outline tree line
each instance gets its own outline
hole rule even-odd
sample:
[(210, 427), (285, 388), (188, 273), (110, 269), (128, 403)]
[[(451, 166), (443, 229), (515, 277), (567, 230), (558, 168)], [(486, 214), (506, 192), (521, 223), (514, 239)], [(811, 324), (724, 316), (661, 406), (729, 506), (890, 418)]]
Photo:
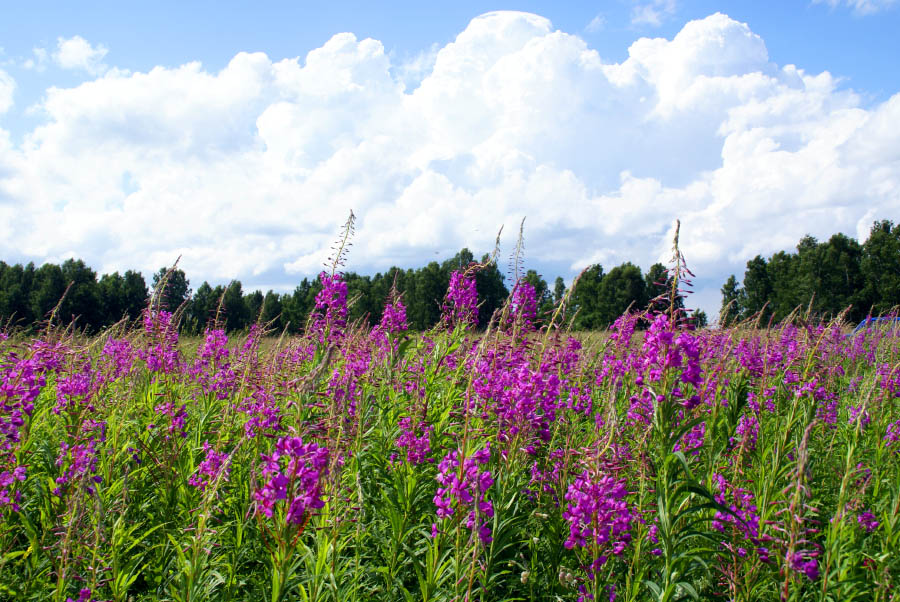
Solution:
[[(181, 310), (181, 329), (188, 334), (200, 334), (212, 322), (217, 322), (228, 331), (241, 331), (257, 321), (294, 334), (303, 330), (321, 287), (318, 278), (304, 278), (292, 292), (280, 294), (273, 291), (244, 291), (240, 281), (214, 286), (205, 281), (193, 291), (184, 270), (162, 268), (155, 274), (149, 287), (141, 273), (132, 270), (99, 276), (81, 260), (71, 258), (60, 265), (8, 265), (0, 260), (0, 326), (34, 330), (51, 319), (63, 327), (71, 324), (92, 333), (125, 319), (137, 320), (155, 292), (161, 306), (171, 311)], [(468, 249), (463, 249), (453, 257), (440, 263), (435, 261), (417, 269), (393, 268), (370, 277), (350, 271), (343, 273), (350, 301), (348, 320), (365, 320), (372, 326), (380, 321), (384, 304), (394, 286), (402, 297), (411, 329), (428, 330), (440, 321), (442, 303), (453, 271), (464, 269), (477, 259)], [(642, 309), (665, 288), (666, 268), (657, 263), (644, 275), (634, 264), (626, 263), (605, 274), (601, 265), (592, 266), (579, 278), (562, 319), (571, 321), (576, 329), (596, 329), (606, 327), (629, 308)], [(480, 260), (486, 266), (474, 273), (479, 301), (479, 327), (483, 328), (509, 296), (508, 279), (486, 255)], [(539, 322), (547, 319), (568, 291), (561, 276), (550, 284), (534, 270), (526, 270), (521, 277), (535, 289)]]
[(818, 318), (833, 318), (849, 307), (847, 319), (856, 323), (870, 315), (875, 316), (889, 312), (900, 304), (900, 227), (887, 219), (874, 222), (865, 242), (861, 244), (855, 239), (838, 232), (822, 243), (807, 235), (799, 241), (795, 252), (779, 251), (767, 259), (759, 255), (747, 262), (741, 286), (732, 274), (721, 288), (723, 301), (720, 319), (726, 325), (749, 319), (758, 319), (763, 324), (781, 322), (799, 308), (805, 316), (807, 312)]
[[(0, 263), (0, 328), (16, 327), (32, 331), (52, 318), (57, 325), (71, 325), (93, 333), (123, 319), (137, 320), (155, 291), (163, 308), (181, 311), (181, 328), (187, 334), (201, 333), (213, 320), (229, 331), (240, 331), (258, 321), (293, 334), (303, 330), (321, 287), (317, 278), (304, 278), (290, 293), (244, 291), (240, 281), (214, 286), (205, 281), (193, 291), (186, 273), (179, 269), (160, 268), (149, 285), (138, 271), (100, 275), (80, 260), (70, 259), (59, 265), (48, 263), (41, 266)], [(811, 308), (817, 316), (830, 317), (850, 306), (849, 318), (854, 321), (888, 311), (900, 303), (900, 227), (887, 220), (875, 223), (865, 244), (839, 233), (822, 243), (807, 235), (799, 242), (796, 252), (778, 252), (767, 259), (758, 256), (748, 262), (741, 286), (732, 274), (722, 288), (724, 325), (757, 316), (764, 322), (782, 320), (799, 306)], [(640, 311), (650, 306), (665, 311), (671, 302), (669, 292), (672, 282), (666, 266), (656, 263), (646, 272), (628, 261), (606, 272), (601, 264), (592, 265), (580, 275), (568, 299), (563, 319), (577, 330), (604, 329), (628, 309)], [(451, 258), (415, 269), (393, 268), (373, 276), (344, 272), (351, 304), (348, 319), (377, 324), (392, 287), (396, 286), (406, 306), (410, 328), (424, 331), (438, 323), (451, 272), (470, 266), (476, 257), (466, 248)], [(479, 324), (482, 328), (508, 297), (510, 280), (491, 262), (474, 276), (480, 304)], [(539, 320), (546, 319), (569, 291), (560, 276), (551, 285), (533, 269), (521, 275), (535, 290)], [(696, 311), (692, 318), (699, 327), (707, 323), (704, 312)], [(676, 309), (684, 309), (684, 298), (680, 293), (674, 297)]]

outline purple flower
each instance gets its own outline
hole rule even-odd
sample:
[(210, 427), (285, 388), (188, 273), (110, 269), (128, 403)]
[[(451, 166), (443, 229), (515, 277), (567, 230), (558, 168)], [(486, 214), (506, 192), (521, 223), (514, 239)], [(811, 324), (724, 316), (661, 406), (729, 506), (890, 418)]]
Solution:
[(371, 338), (378, 349), (381, 357), (386, 356), (391, 350), (391, 346), (389, 336), (395, 333), (406, 331), (408, 326), (405, 306), (399, 298), (395, 298), (392, 303), (386, 304), (379, 325), (374, 328), (371, 333)]
[(257, 504), (257, 511), (271, 518), (276, 505), (280, 501), (285, 501), (285, 521), (290, 524), (305, 524), (311, 510), (321, 508), (324, 504), (322, 497), (321, 482), (328, 470), (329, 450), (312, 442), (304, 443), (301, 437), (283, 437), (278, 440), (272, 456), (262, 455), (261, 473), (268, 480), (253, 494)]
[(816, 559), (807, 555), (802, 552), (795, 552), (789, 559), (789, 565), (792, 570), (799, 572), (803, 572), (807, 577), (809, 579), (813, 581), (819, 577), (819, 572), (818, 563)]
[(109, 338), (106, 342), (100, 355), (107, 360), (110, 367), (110, 379), (115, 380), (130, 374), (135, 356), (135, 352), (131, 344), (126, 340), (120, 340)]
[(60, 443), (60, 452), (56, 461), (56, 466), (63, 469), (55, 481), (57, 487), (53, 490), (53, 494), (60, 497), (64, 495), (69, 485), (82, 484), (88, 493), (94, 494), (94, 484), (102, 483), (102, 478), (97, 475), (98, 456), (95, 439), (91, 438), (85, 442), (73, 445), (64, 442)]
[(860, 527), (864, 529), (868, 533), (870, 533), (879, 527), (879, 522), (871, 512), (866, 511), (861, 513), (857, 517), (857, 521)]
[(144, 313), (144, 329), (151, 342), (147, 347), (138, 351), (138, 357), (145, 361), (150, 372), (167, 374), (175, 372), (179, 367), (179, 353), (177, 348), (178, 336), (176, 325), (172, 323), (172, 314), (164, 310), (154, 311), (147, 309)]
[(617, 556), (622, 554), (631, 539), (630, 529), (633, 518), (626, 501), (628, 492), (623, 481), (607, 476), (595, 478), (585, 469), (569, 487), (564, 497), (568, 504), (562, 516), (569, 524), (569, 535), (563, 546), (569, 549), (577, 547), (589, 549), (595, 556), (589, 574), (592, 578), (594, 572), (606, 561), (610, 552)]
[(475, 280), (473, 276), (455, 270), (451, 275), (447, 293), (442, 309), (442, 319), (452, 326), (458, 324), (465, 326), (476, 324), (478, 319), (477, 294)]
[(67, 602), (92, 602), (91, 594), (91, 590), (87, 588), (84, 588), (80, 590), (78, 599), (76, 600), (72, 599), (71, 597), (67, 597)]
[(203, 491), (212, 482), (219, 478), (220, 474), (226, 481), (230, 472), (229, 455), (225, 453), (219, 453), (209, 445), (208, 441), (204, 441), (203, 445), (203, 449), (205, 453), (205, 458), (198, 466), (197, 470), (188, 480), (189, 484)]
[(520, 324), (524, 331), (528, 331), (532, 330), (537, 310), (537, 301), (534, 287), (527, 281), (523, 280), (519, 280), (514, 287), (511, 295), (510, 312), (508, 327), (516, 323)]
[(898, 421), (891, 423), (887, 426), (886, 433), (882, 440), (886, 441), (885, 445), (888, 447), (897, 442), (900, 441), (900, 419)]
[(312, 318), (311, 333), (322, 343), (329, 341), (337, 341), (342, 338), (347, 316), (347, 284), (343, 281), (340, 273), (330, 276), (323, 271), (318, 276), (323, 289), (315, 297), (315, 307), (310, 317)]
[(433, 426), (420, 423), (413, 426), (411, 417), (405, 417), (400, 420), (399, 425), (401, 430), (401, 434), (395, 442), (398, 448), (406, 451), (406, 462), (413, 466), (417, 465), (425, 461), (427, 454), (431, 451), (430, 444), (430, 434), (433, 429)]
[(457, 509), (469, 511), (466, 521), (466, 527), (476, 532), (484, 544), (492, 542), (491, 530), (486, 519), (494, 517), (493, 503), (486, 499), (486, 494), (494, 481), (490, 472), (479, 468), (490, 461), (490, 447), (488, 443), (484, 448), (477, 451), (460, 463), (460, 455), (458, 450), (452, 450), (440, 461), (436, 479), (440, 485), (433, 499), (436, 507), (438, 518), (444, 519), (454, 515)]

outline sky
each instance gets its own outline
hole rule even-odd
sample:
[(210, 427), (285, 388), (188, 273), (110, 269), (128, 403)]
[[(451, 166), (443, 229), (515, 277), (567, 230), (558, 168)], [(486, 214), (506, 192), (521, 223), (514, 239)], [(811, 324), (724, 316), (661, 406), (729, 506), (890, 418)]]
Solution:
[(465, 245), (478, 255), (492, 250), (500, 227), (502, 269), (524, 218), (525, 267), (568, 280), (597, 261), (608, 269), (628, 260), (644, 268), (669, 259), (675, 219), (681, 219), (681, 249), (696, 276), (694, 304), (716, 316), (722, 283), (731, 272), (741, 278), (747, 259), (793, 248), (806, 233), (824, 240), (837, 231), (864, 240), (874, 219), (900, 219), (900, 0), (741, 1), (615, 0), (608, 2), (391, 3), (209, 2), (3, 2), (0, 26), (0, 261), (41, 263), (80, 257), (100, 273), (138, 269), (148, 276), (177, 258), (194, 286), (241, 280), (245, 289), (289, 291), (304, 277), (317, 274), (351, 209), (358, 221), (346, 269), (366, 274), (448, 258)]

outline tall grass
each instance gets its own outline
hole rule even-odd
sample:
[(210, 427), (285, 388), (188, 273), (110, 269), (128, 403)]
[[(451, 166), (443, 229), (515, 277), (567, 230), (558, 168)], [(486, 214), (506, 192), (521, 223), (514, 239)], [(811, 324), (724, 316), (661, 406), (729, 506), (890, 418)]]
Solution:
[(323, 289), (305, 336), (267, 340), (258, 326), (235, 342), (213, 327), (195, 346), (179, 342), (176, 317), (152, 307), (139, 326), (84, 340), (50, 331), (33, 341), (0, 336), (0, 600), (272, 600), (816, 600), (894, 600), (900, 578), (900, 337), (892, 331), (867, 331), (847, 338), (838, 324), (789, 325), (767, 330), (686, 330), (672, 314), (624, 316), (588, 349), (556, 326), (536, 334), (527, 283), (517, 284), (506, 307), (484, 334), (471, 331), (475, 315), (471, 270), (455, 274), (439, 327), (421, 335), (408, 334), (402, 300), (392, 295), (380, 325), (371, 330), (346, 322), (346, 287), (336, 270), (321, 275)]

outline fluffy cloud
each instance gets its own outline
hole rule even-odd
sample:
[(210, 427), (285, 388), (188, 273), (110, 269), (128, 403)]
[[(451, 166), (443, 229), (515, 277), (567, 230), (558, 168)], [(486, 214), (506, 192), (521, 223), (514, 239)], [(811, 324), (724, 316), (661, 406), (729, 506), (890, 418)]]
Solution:
[[(57, 41), (57, 48), (52, 57), (55, 63), (63, 69), (83, 70), (90, 74), (95, 75), (102, 73), (108, 68), (102, 62), (109, 50), (102, 45), (92, 46), (87, 40), (77, 35), (67, 39), (60, 37)], [(35, 52), (39, 65), (41, 56), (37, 49)]]
[(687, 23), (673, 39), (639, 39), (622, 63), (605, 63), (580, 37), (556, 30), (544, 17), (501, 11), (476, 17), (455, 39), (428, 58), (412, 86), (378, 41), (341, 33), (300, 59), (273, 60), (262, 54), (237, 54), (225, 68), (213, 74), (196, 63), (138, 73), (110, 72), (75, 88), (49, 88), (39, 108), (46, 119), (15, 146), (0, 132), (0, 255), (7, 260), (55, 260), (76, 254), (103, 271), (136, 267), (148, 273), (182, 255), (181, 265), (195, 281), (241, 278), (247, 286), (289, 288), (299, 275), (317, 272), (340, 225), (352, 207), (359, 219), (349, 268), (363, 272), (447, 257), (465, 245), (476, 251), (492, 250), (497, 228), (505, 223), (510, 248), (516, 224), (525, 216), (528, 259), (551, 278), (600, 260), (607, 268), (629, 259), (645, 267), (668, 257), (674, 219), (682, 218), (682, 244), (690, 266), (702, 277), (700, 304), (715, 312), (719, 284), (754, 255), (792, 247), (806, 232), (821, 237), (840, 231), (864, 237), (873, 218), (897, 216), (900, 205), (900, 133), (891, 125), (900, 122), (900, 94), (869, 109), (829, 73), (809, 74), (793, 66), (772, 64), (763, 41), (746, 26), (720, 14)]

